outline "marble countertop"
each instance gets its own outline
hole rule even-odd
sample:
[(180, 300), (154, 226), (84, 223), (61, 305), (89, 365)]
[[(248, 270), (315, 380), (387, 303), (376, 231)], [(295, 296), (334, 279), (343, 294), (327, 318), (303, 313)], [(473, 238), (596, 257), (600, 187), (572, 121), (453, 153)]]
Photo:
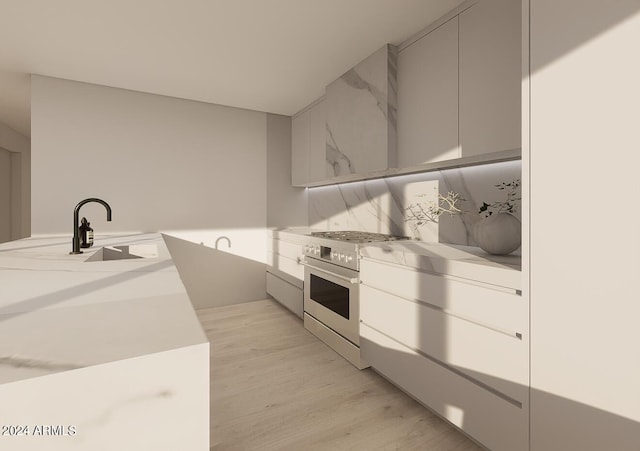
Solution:
[(281, 239), (287, 241), (303, 244), (306, 242), (306, 236), (314, 232), (322, 231), (321, 229), (317, 229), (305, 227), (298, 227), (296, 228), (276, 228), (268, 229), (268, 236), (275, 239)]
[(364, 257), (387, 262), (394, 263), (424, 270), (431, 273), (453, 276), (474, 281), (516, 290), (522, 290), (521, 256), (517, 255), (496, 256), (488, 254), (481, 249), (476, 247), (417, 241), (397, 241), (393, 242), (373, 243), (362, 246), (359, 253)]
[[(373, 259), (402, 265), (427, 271), (433, 273), (458, 277), (514, 290), (522, 290), (521, 256), (512, 254), (504, 256), (491, 255), (476, 247), (412, 240), (400, 241), (358, 244), (361, 256)], [(269, 230), (271, 238), (277, 238), (305, 244), (305, 236), (320, 229), (300, 227), (301, 228), (278, 228)]]
[[(71, 236), (36, 236), (0, 245), (0, 384), (86, 367), (207, 342), (177, 271), (160, 233), (97, 236), (93, 247), (78, 255), (70, 255)], [(102, 247), (111, 247), (116, 251), (126, 249), (145, 258), (108, 261), (90, 261)]]

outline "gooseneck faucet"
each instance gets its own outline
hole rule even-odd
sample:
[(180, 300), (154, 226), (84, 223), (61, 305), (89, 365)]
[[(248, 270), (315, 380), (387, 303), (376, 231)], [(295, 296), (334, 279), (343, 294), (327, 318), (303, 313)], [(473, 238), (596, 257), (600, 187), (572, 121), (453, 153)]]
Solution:
[(74, 210), (73, 225), (73, 231), (72, 252), (69, 254), (79, 254), (84, 253), (80, 250), (79, 221), (79, 212), (81, 207), (86, 204), (92, 202), (96, 202), (102, 204), (106, 208), (107, 212), (107, 221), (111, 221), (112, 217), (112, 212), (111, 208), (108, 203), (103, 200), (96, 198), (88, 198), (79, 202), (76, 206)]

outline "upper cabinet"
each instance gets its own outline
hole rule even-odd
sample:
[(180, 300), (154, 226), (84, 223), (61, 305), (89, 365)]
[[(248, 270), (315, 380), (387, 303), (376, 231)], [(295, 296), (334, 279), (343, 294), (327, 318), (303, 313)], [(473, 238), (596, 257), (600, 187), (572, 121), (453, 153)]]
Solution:
[(326, 87), (326, 159), (330, 166), (331, 176), (341, 176), (353, 174), (366, 174), (396, 166), (396, 101), (397, 47), (386, 45), (373, 54)]
[(398, 56), (398, 167), (401, 168), (461, 157), (458, 142), (458, 18), (455, 17), (416, 41), (401, 49)]
[(309, 182), (316, 182), (325, 180), (331, 177), (325, 151), (326, 122), (327, 118), (327, 102), (323, 99), (315, 104), (307, 110), (308, 115), (309, 133)]
[(515, 149), (521, 147), (521, 7), (522, 2), (511, 0), (481, 0), (459, 15), (459, 84), (460, 106), (459, 117), (461, 156), (464, 157), (505, 150)]
[(325, 153), (326, 107), (325, 100), (321, 98), (292, 118), (292, 186), (306, 186), (310, 183), (322, 181), (330, 178)]
[(292, 186), (305, 186), (309, 181), (309, 134), (308, 115), (306, 110), (295, 115), (292, 119), (292, 138), (291, 142), (292, 148)]
[(521, 2), (516, 0), (478, 0), (470, 6), (466, 3), (443, 17), (398, 47), (386, 45), (327, 86), (324, 98), (293, 117), (293, 184), (297, 186), (313, 186), (453, 167), (519, 158), (521, 143)]

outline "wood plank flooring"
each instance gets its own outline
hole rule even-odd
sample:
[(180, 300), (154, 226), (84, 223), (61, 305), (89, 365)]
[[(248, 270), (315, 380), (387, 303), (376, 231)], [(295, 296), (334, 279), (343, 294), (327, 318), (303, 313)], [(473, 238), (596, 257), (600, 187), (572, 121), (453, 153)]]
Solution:
[(305, 329), (300, 319), (272, 299), (200, 310), (198, 316), (211, 343), (211, 451), (236, 450), (332, 450), (395, 450), (456, 451), (477, 450), (481, 448), (453, 427), (422, 406), (370, 369), (359, 371)]

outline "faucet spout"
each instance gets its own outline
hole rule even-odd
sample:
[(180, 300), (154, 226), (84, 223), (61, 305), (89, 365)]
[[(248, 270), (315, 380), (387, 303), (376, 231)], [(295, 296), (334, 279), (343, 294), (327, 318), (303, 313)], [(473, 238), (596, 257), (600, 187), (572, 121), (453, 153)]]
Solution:
[(112, 210), (108, 203), (101, 199), (95, 198), (88, 198), (79, 202), (76, 206), (74, 210), (73, 221), (73, 229), (72, 252), (69, 254), (81, 254), (82, 252), (80, 249), (79, 224), (79, 213), (82, 206), (88, 203), (93, 202), (99, 203), (104, 206), (107, 212), (107, 221), (111, 222), (112, 218)]
[(221, 240), (226, 240), (228, 244), (228, 248), (232, 247), (231, 246), (231, 242), (230, 239), (226, 236), (220, 236), (220, 237), (216, 239), (215, 244), (215, 249), (218, 249), (218, 244), (220, 241)]

